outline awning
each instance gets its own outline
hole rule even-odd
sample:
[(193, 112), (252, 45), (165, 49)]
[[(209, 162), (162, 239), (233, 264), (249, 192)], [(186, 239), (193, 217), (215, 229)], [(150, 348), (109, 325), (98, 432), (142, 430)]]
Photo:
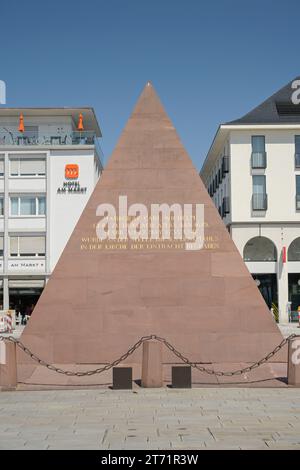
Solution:
[(45, 279), (12, 279), (8, 281), (9, 288), (44, 288), (45, 284)]

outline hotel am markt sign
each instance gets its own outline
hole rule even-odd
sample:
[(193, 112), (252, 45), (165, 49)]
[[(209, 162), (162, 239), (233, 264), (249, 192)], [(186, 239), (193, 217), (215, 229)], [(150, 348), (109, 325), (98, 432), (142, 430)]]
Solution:
[(87, 187), (83, 187), (81, 186), (79, 180), (78, 182), (79, 174), (79, 166), (76, 164), (67, 164), (65, 167), (65, 182), (64, 180), (62, 186), (58, 187), (57, 192), (59, 194), (85, 194), (87, 190)]

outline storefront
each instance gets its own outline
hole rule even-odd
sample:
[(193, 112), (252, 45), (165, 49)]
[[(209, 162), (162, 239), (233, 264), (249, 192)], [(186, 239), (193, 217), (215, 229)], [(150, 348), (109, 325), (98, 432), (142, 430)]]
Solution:
[(45, 279), (10, 279), (8, 284), (9, 290), (9, 308), (15, 310), (17, 314), (19, 313), (23, 316), (31, 314), (43, 290), (45, 283)]
[(289, 301), (291, 304), (290, 303), (291, 313), (291, 321), (298, 321), (298, 308), (300, 305), (300, 273), (289, 273), (288, 276)]
[(0, 283), (0, 310), (3, 310), (3, 281), (1, 278)]
[(251, 274), (256, 283), (269, 309), (273, 308), (273, 309), (278, 307), (278, 302), (277, 283), (276, 274), (272, 274), (268, 273), (269, 274)]

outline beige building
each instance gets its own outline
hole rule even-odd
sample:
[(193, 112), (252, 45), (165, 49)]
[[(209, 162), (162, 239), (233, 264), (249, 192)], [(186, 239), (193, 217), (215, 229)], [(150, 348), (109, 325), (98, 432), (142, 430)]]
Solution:
[(241, 118), (225, 124), (220, 125), (202, 168), (200, 174), (220, 214), (269, 307), (279, 311), (279, 319), (282, 323), (297, 319), (297, 309), (300, 304), (300, 105), (294, 104), (291, 98), (294, 90), (292, 81), (257, 107)]

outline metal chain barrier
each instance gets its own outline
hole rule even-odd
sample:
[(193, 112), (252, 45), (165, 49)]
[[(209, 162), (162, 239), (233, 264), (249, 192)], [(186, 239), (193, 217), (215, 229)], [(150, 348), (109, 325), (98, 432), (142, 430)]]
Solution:
[(145, 341), (152, 339), (151, 335), (143, 337), (138, 341), (124, 354), (122, 356), (111, 363), (99, 368), (92, 370), (81, 372), (75, 372), (67, 370), (64, 370), (46, 362), (38, 357), (27, 348), (22, 342), (11, 336), (7, 337), (0, 336), (0, 340), (4, 340), (16, 343), (17, 346), (39, 364), (55, 372), (69, 376), (78, 376), (76, 377), (90, 376), (101, 373), (107, 371), (116, 366), (120, 363), (124, 361), (138, 349), (142, 344)]
[(35, 361), (41, 365), (55, 372), (69, 376), (75, 376), (79, 377), (95, 375), (109, 370), (124, 361), (138, 349), (145, 341), (152, 340), (157, 340), (163, 344), (176, 356), (184, 363), (200, 371), (211, 375), (232, 377), (230, 376), (240, 375), (249, 372), (267, 362), (287, 344), (289, 340), (299, 336), (295, 334), (291, 334), (278, 345), (267, 355), (258, 361), (242, 369), (229, 372), (215, 371), (212, 369), (201, 366), (197, 363), (191, 361), (174, 348), (166, 339), (155, 335), (142, 336), (129, 350), (116, 360), (100, 368), (83, 372), (75, 372), (58, 368), (48, 363), (41, 359), (33, 353), (19, 340), (11, 336), (5, 337), (0, 335), (0, 340), (4, 340), (16, 343), (18, 347)]
[(188, 365), (202, 372), (206, 373), (210, 375), (221, 376), (227, 376), (229, 377), (237, 375), (241, 375), (245, 373), (249, 372), (267, 362), (285, 346), (290, 339), (299, 336), (295, 334), (291, 334), (286, 338), (268, 354), (264, 357), (258, 361), (242, 369), (237, 370), (228, 372), (217, 371), (201, 366), (194, 362), (192, 362), (184, 356), (177, 350), (167, 341), (163, 338), (156, 337), (155, 339), (162, 342), (167, 348), (183, 362)]

